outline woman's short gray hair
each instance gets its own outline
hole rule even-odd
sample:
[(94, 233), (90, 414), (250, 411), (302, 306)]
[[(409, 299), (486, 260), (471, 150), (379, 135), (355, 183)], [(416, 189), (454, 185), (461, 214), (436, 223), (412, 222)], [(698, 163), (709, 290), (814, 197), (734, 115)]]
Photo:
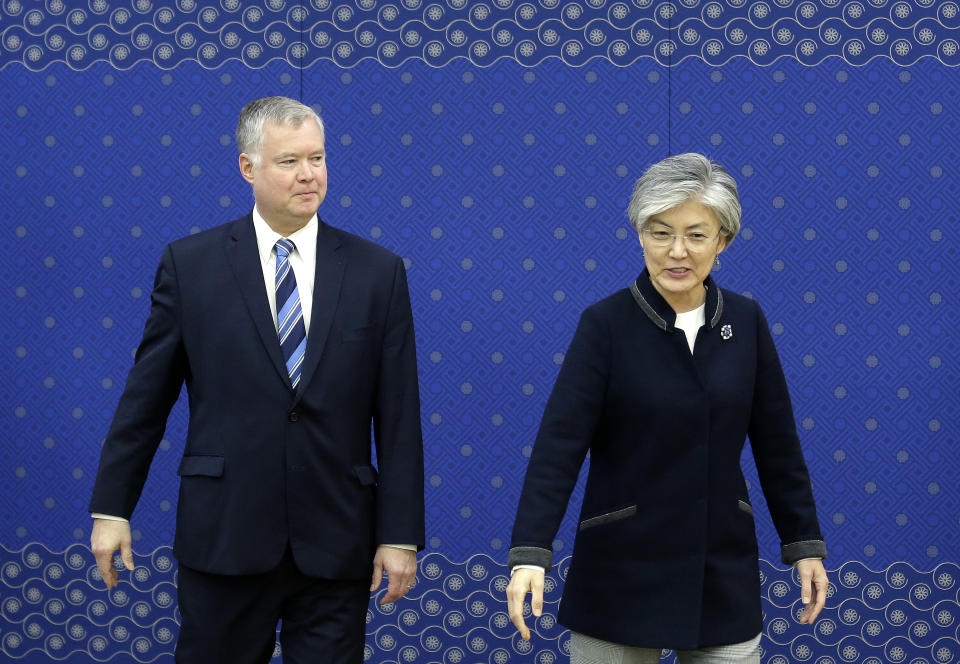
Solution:
[(263, 127), (267, 123), (299, 128), (307, 119), (312, 119), (317, 123), (322, 136), (325, 130), (321, 117), (310, 107), (296, 100), (287, 97), (275, 96), (257, 99), (249, 103), (241, 110), (236, 131), (236, 139), (239, 152), (248, 154), (255, 168), (260, 167), (263, 138)]
[(651, 217), (689, 201), (694, 200), (710, 208), (716, 215), (720, 223), (720, 232), (725, 237), (727, 246), (735, 238), (740, 229), (741, 209), (736, 182), (728, 172), (719, 164), (698, 153), (685, 153), (669, 157), (650, 166), (636, 182), (628, 210), (628, 216), (632, 225), (640, 232)]

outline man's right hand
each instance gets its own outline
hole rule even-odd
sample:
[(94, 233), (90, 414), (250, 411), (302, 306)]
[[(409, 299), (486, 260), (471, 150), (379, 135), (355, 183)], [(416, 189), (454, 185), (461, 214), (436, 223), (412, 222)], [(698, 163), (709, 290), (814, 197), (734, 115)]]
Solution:
[(531, 607), (534, 617), (542, 616), (545, 575), (543, 571), (527, 569), (515, 569), (506, 591), (508, 602), (508, 613), (510, 618), (519, 631), (521, 636), (525, 640), (530, 640), (530, 632), (524, 621), (523, 614), (524, 601), (528, 591), (531, 595)]
[(113, 563), (113, 555), (119, 548), (124, 566), (129, 570), (134, 570), (134, 563), (131, 545), (131, 531), (129, 522), (97, 518), (94, 521), (91, 537), (91, 548), (102, 576), (108, 589), (112, 588), (118, 584), (119, 577), (118, 572)]

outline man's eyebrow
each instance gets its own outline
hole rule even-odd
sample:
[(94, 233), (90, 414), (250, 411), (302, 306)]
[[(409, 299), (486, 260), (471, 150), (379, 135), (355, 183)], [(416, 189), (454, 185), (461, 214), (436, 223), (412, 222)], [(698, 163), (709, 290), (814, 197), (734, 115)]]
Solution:
[[(278, 160), (286, 158), (298, 156), (298, 153), (294, 151), (288, 151), (279, 153), (273, 158)], [(308, 153), (311, 155), (325, 154), (325, 149), (318, 149)]]

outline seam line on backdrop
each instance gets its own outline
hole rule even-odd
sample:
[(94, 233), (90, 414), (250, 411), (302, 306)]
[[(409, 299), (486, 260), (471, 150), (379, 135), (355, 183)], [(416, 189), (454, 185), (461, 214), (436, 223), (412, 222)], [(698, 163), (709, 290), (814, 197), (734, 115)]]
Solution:
[[(672, 59), (673, 51), (668, 44), (667, 61), (668, 97), (667, 101), (668, 105), (667, 116), (668, 114), (668, 134), (667, 138), (668, 142), (668, 157), (673, 155), (672, 146)], [(672, 14), (668, 14), (668, 40), (672, 41)]]
[(307, 11), (305, 5), (299, 5), (303, 10), (303, 20), (300, 21), (299, 31), (301, 48), (298, 66), (299, 86), (299, 99), (301, 103), (306, 103), (304, 100), (303, 79), (304, 69), (304, 58), (306, 54), (306, 49), (304, 41), (304, 26), (306, 22)]

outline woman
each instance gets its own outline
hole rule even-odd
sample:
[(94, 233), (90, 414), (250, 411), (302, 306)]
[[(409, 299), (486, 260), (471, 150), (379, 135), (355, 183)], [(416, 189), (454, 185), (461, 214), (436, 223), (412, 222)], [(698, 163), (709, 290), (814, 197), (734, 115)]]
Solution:
[(824, 604), (828, 583), (821, 560), (826, 554), (782, 369), (763, 313), (754, 301), (717, 287), (709, 273), (739, 231), (741, 210), (735, 180), (718, 164), (701, 155), (689, 153), (670, 157), (650, 167), (636, 184), (629, 208), (629, 219), (638, 232), (646, 267), (633, 284), (584, 310), (545, 411), (521, 495), (508, 563), (513, 573), (507, 592), (511, 618), (525, 640), (530, 637), (521, 612), (526, 593), (531, 592), (533, 615), (541, 616), (544, 574), (552, 564), (551, 545), (587, 451), (592, 455), (579, 528), (559, 610), (559, 621), (571, 630), (571, 664), (594, 662), (658, 662), (661, 648), (677, 650), (680, 662), (758, 662), (762, 622), (757, 545), (750, 501), (738, 461), (748, 435), (762, 486), (782, 544), (782, 562), (797, 565), (805, 608), (799, 620), (812, 624)]

